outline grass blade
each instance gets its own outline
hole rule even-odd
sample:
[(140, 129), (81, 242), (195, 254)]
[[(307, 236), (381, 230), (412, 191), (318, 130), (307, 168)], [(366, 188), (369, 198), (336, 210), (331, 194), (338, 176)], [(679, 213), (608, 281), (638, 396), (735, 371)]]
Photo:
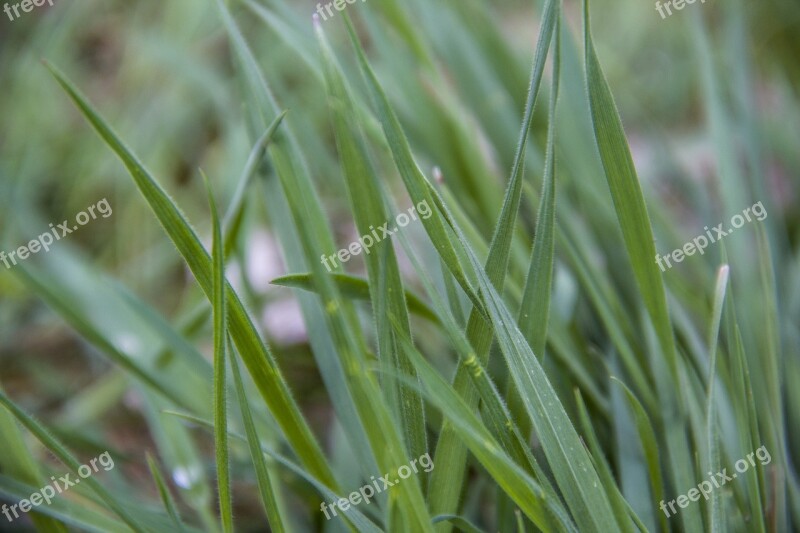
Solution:
[(213, 267), (212, 300), (213, 314), (214, 380), (213, 403), (216, 465), (217, 471), (217, 485), (222, 529), (227, 533), (233, 532), (232, 499), (230, 481), (229, 449), (227, 437), (228, 418), (227, 414), (226, 379), (226, 367), (227, 323), (225, 293), (224, 246), (218, 212), (208, 179), (203, 175), (207, 189), (212, 221), (213, 233), (212, 255)]
[(163, 503), (177, 530), (183, 532), (185, 529), (180, 517), (174, 500), (165, 481), (160, 469), (151, 455), (148, 452), (146, 456), (147, 462)]
[(246, 395), (236, 354), (231, 347), (229, 354), (233, 377), (248, 444), (256, 475), (260, 497), (265, 509), (271, 530), (276, 533), (284, 533), (286, 529), (273, 491), (268, 468), (264, 458), (251, 410)]
[[(526, 104), (515, 156), (503, 205), (493, 234), (485, 267), (488, 278), (498, 290), (502, 290), (508, 267), (511, 248), (521, 197), (525, 155), (530, 127), (548, 52), (560, 14), (560, 0), (548, 0), (544, 8), (541, 28), (533, 60)], [(434, 513), (448, 514), (456, 511), (464, 477), (464, 460), (466, 451), (452, 430), (445, 426), (442, 430), (435, 459), (440, 466), (432, 477), (432, 495), (431, 506)], [(482, 365), (487, 363), (492, 340), (491, 328), (476, 307), (470, 314), (467, 327), (467, 337)], [(459, 394), (464, 396), (470, 406), (477, 406), (477, 395), (471, 387), (468, 368), (460, 365), (454, 379), (454, 387)], [(523, 426), (523, 436), (528, 428)], [(447, 529), (439, 528), (441, 532)]]
[(73, 457), (63, 444), (58, 440), (34, 418), (23, 411), (0, 390), (0, 403), (73, 473), (84, 481), (105, 503), (114, 512), (132, 529), (138, 533), (146, 533), (146, 529), (116, 498), (113, 493), (103, 488), (101, 484), (94, 478), (90, 476), (85, 478), (78, 473), (81, 463)]
[[(297, 454), (313, 473), (330, 486), (335, 486), (335, 480), (320, 447), (299, 410), (271, 354), (262, 340), (239, 299), (228, 283), (226, 289), (228, 298), (230, 327), (231, 334), (262, 396)], [(122, 142), (111, 128), (67, 78), (52, 66), (47, 65), (56, 79), (101, 137), (124, 163), (144, 197), (185, 260), (207, 297), (211, 298), (213, 290), (211, 259), (197, 236), (176, 206), (136, 157)]]

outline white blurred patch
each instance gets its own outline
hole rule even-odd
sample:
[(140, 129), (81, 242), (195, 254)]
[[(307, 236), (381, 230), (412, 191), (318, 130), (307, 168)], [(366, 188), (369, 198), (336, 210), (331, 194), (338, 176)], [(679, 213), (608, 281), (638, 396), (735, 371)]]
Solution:
[(171, 474), (176, 485), (184, 489), (188, 489), (195, 485), (201, 479), (202, 471), (198, 465), (195, 465), (187, 467), (181, 466), (176, 467)]
[(136, 356), (141, 348), (141, 344), (137, 337), (128, 333), (117, 336), (114, 343), (119, 351), (132, 357)]
[(270, 286), (270, 281), (281, 275), (285, 270), (282, 264), (280, 250), (277, 243), (272, 234), (264, 230), (256, 230), (251, 235), (246, 246), (246, 273), (253, 287), (260, 292), (265, 292)]
[(296, 299), (290, 298), (269, 303), (266, 307), (263, 314), (262, 321), (269, 335), (281, 344), (295, 344), (307, 341), (307, 334), (300, 307)]

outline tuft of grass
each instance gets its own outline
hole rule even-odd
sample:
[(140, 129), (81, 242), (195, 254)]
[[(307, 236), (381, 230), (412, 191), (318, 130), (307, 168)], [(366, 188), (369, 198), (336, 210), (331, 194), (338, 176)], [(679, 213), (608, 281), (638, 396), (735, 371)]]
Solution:
[[(77, 213), (101, 194), (113, 200), (114, 214), (0, 274), (0, 330), (2, 377), (0, 397), (0, 499), (13, 505), (65, 468), (75, 474), (83, 457), (109, 449), (119, 465), (19, 519), (43, 531), (364, 531), (421, 532), (794, 531), (800, 523), (800, 401), (791, 381), (800, 375), (800, 255), (796, 230), (798, 104), (790, 49), (765, 53), (755, 26), (769, 20), (761, 6), (697, 4), (664, 20), (634, 2), (602, 10), (586, 1), (489, 2), (355, 2), (326, 20), (287, 0), (132, 5), (110, 0), (104, 19), (82, 4), (50, 8), (0, 36), (16, 46), (0, 46), (0, 64), (9, 68), (8, 102), (0, 102), (0, 250), (15, 250), (35, 229)], [(685, 243), (757, 201), (770, 213), (694, 254)], [(674, 513), (663, 511), (717, 471), (738, 476)], [(386, 226), (392, 233), (355, 252), (353, 242)], [(686, 257), (663, 272), (654, 258), (675, 249)], [(44, 49), (46, 69), (26, 69), (30, 49)], [(412, 203), (418, 218), (404, 227), (394, 221)], [(110, 62), (88, 51), (98, 31)], [(736, 468), (759, 448), (772, 458)], [(343, 249), (352, 257), (325, 265)]]

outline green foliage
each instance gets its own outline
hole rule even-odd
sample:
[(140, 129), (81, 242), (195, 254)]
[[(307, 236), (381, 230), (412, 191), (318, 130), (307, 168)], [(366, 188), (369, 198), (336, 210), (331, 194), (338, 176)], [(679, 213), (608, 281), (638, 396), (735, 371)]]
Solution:
[[(8, 251), (105, 196), (115, 211), (12, 268), (1, 268), (0, 500), (16, 504), (60, 472), (77, 472), (84, 458), (109, 450), (118, 465), (18, 519), (43, 531), (247, 531), (486, 531), (792, 531), (800, 527), (800, 397), (791, 382), (800, 376), (800, 253), (797, 246), (798, 104), (790, 38), (782, 31), (768, 42), (787, 47), (765, 55), (755, 29), (773, 23), (763, 10), (740, 1), (697, 4), (664, 20), (633, 1), (612, 7), (562, 0), (530, 2), (356, 2), (321, 18), (287, 0), (170, 2), (159, 5), (89, 2), (43, 10), (13, 23), (0, 54), (9, 89), (0, 107), (0, 250)], [(684, 243), (759, 201), (770, 215), (691, 255)], [(664, 507), (725, 468), (737, 478), (672, 513)], [(772, 458), (738, 470), (739, 461), (763, 447)], [(686, 256), (663, 271), (655, 258), (681, 248)], [(32, 68), (33, 51), (46, 57), (45, 68)], [(800, 16), (798, 6), (781, 8), (787, 19)], [(401, 225), (410, 201), (418, 216)], [(380, 477), (394, 482), (378, 491)]]

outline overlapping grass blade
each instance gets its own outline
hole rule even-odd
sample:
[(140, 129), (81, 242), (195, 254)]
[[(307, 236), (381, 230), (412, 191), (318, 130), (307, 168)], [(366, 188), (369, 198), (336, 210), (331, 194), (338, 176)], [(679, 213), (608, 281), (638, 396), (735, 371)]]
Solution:
[(0, 390), (0, 403), (25, 427), (66, 466), (77, 476), (83, 480), (105, 503), (115, 513), (132, 529), (138, 533), (144, 533), (148, 530), (141, 522), (128, 511), (122, 503), (118, 501), (115, 495), (104, 488), (96, 479), (91, 476), (84, 478), (78, 474), (78, 470), (82, 465), (66, 448), (61, 442), (57, 439), (40, 423), (21, 409)]
[[(371, 301), (371, 294), (369, 282), (363, 278), (339, 272), (332, 272), (331, 277), (340, 293), (344, 296), (356, 300)], [(405, 297), (409, 312), (417, 315), (431, 322), (438, 323), (439, 319), (436, 313), (418, 296), (409, 289), (405, 289)], [(301, 274), (290, 274), (271, 280), (271, 283), (276, 285), (303, 289), (307, 291), (316, 292), (311, 274), (303, 273)]]
[[(318, 19), (315, 28), (322, 55), (331, 116), (339, 157), (359, 235), (366, 235), (390, 219), (384, 206), (383, 192), (375, 170), (369, 159), (360, 126), (356, 121), (356, 110), (340, 69)], [(415, 370), (403, 352), (397, 348), (388, 318), (392, 314), (399, 320), (403, 332), (410, 334), (410, 327), (402, 280), (391, 239), (373, 243), (372, 247), (363, 249), (367, 268), (378, 342), (378, 352), (383, 364), (414, 379)], [(387, 397), (399, 422), (410, 456), (418, 457), (427, 452), (424, 405), (418, 394), (395, 381), (388, 385)], [(423, 475), (423, 486), (426, 479)]]
[[(557, 483), (578, 526), (581, 531), (607, 531), (619, 529), (620, 525), (617, 520), (624, 522), (630, 520), (628, 516), (620, 517), (615, 515), (610, 507), (609, 500), (590, 458), (555, 391), (499, 294), (481, 268), (476, 258), (470, 254), (469, 258), (477, 277), (481, 298), (486, 302), (486, 306), (496, 337), (527, 411), (533, 422), (533, 427), (540, 441)], [(463, 236), (457, 227), (452, 228), (463, 242)]]
[[(262, 444), (261, 451), (282, 466), (289, 472), (298, 476), (310, 484), (328, 501), (338, 501), (341, 496), (331, 490), (328, 486), (288, 458), (267, 446)], [(381, 533), (382, 530), (378, 527), (354, 506), (349, 506), (347, 510), (341, 511), (358, 531), (372, 533)], [(214, 426), (213, 422), (191, 414), (172, 411), (165, 411), (166, 414), (180, 418), (212, 431)], [(247, 442), (247, 437), (229, 430), (229, 436), (237, 439), (243, 442)]]
[[(0, 467), (2, 471), (16, 480), (32, 486), (41, 486), (44, 479), (31, 450), (24, 441), (24, 437), (14, 418), (5, 410), (0, 409), (0, 448), (3, 452), (0, 456)], [(35, 512), (30, 515), (34, 525), (41, 531), (61, 533), (67, 531), (63, 524), (57, 520)]]
[[(493, 285), (501, 291), (508, 270), (509, 258), (521, 199), (525, 155), (530, 127), (548, 53), (560, 13), (560, 0), (548, 0), (544, 9), (542, 24), (533, 60), (526, 104), (515, 156), (504, 201), (490, 244), (485, 270)], [(432, 477), (431, 491), (432, 495), (431, 506), (434, 513), (448, 514), (456, 511), (464, 475), (465, 448), (458, 442), (458, 438), (449, 427), (443, 426), (435, 457), (439, 467)], [(479, 361), (484, 364), (488, 361), (492, 338), (491, 327), (475, 307), (470, 315), (467, 327), (467, 339), (474, 348)], [(454, 381), (455, 390), (466, 399), (468, 405), (476, 407), (477, 397), (469, 382), (469, 369), (459, 365)], [(387, 127), (395, 127), (391, 120), (391, 110), (386, 103), (388, 117), (383, 119), (387, 137), (394, 136), (402, 139), (402, 130), (393, 131)], [(395, 153), (395, 159), (399, 166), (398, 157), (410, 158), (410, 154)], [(379, 93), (380, 87), (375, 83), (374, 93)]]
[[(425, 203), (432, 208), (438, 202), (433, 189), (414, 159), (408, 140), (402, 130), (399, 120), (368, 61), (350, 20), (345, 13), (349, 33), (363, 74), (367, 83), (368, 90), (377, 109), (377, 113), (383, 128), (399, 172), (414, 205)], [(464, 253), (455, 248), (444, 222), (440, 217), (435, 215), (421, 220), (432, 242), (448, 269), (468, 295), (472, 297), (475, 293), (471, 283), (463, 269), (460, 258)], [(473, 299), (474, 304), (480, 308), (482, 303)]]
[[(294, 450), (311, 471), (330, 486), (335, 486), (334, 478), (320, 447), (299, 410), (271, 354), (262, 340), (238, 297), (228, 283), (226, 289), (228, 298), (230, 329), (231, 334), (261, 394)], [(174, 203), (148, 172), (133, 153), (126, 147), (105, 121), (66, 77), (53, 67), (48, 65), (55, 78), (103, 139), (124, 163), (141, 192), (191, 270), (207, 297), (211, 298), (213, 289), (211, 259), (193, 230)]]
[[(358, 455), (365, 458), (363, 463), (364, 473), (377, 469), (364, 428), (359, 419), (355, 401), (347, 384), (346, 369), (337, 355), (332, 332), (326, 319), (326, 311), (320, 304), (318, 298), (298, 293), (297, 298), (300, 303), (313, 352), (340, 422), (347, 430), (348, 439)], [(217, 5), (232, 46), (234, 59), (239, 64), (243, 87), (245, 107), (252, 110), (246, 117), (250, 133), (253, 137), (268, 127), (268, 117), (278, 116), (280, 110), (249, 46), (224, 2), (218, 0)], [(300, 238), (294, 225), (282, 223), (292, 218), (280, 181), (272, 174), (262, 174), (266, 190), (266, 201), (269, 215), (273, 222), (273, 229), (279, 237), (287, 267), (293, 271), (308, 271), (307, 256), (299, 244)], [(312, 224), (316, 228), (315, 238), (325, 250), (335, 249), (335, 241), (324, 216), (318, 199), (306, 176), (307, 166), (300, 151), (300, 147), (288, 123), (267, 150), (270, 154), (283, 160), (292, 160), (303, 176), (304, 196), (309, 203), (313, 202), (315, 208), (306, 214), (305, 223)], [(311, 260), (316, 263), (318, 255)]]
[(402, 344), (417, 368), (418, 374), (424, 385), (427, 397), (435, 404), (450, 421), (469, 449), (503, 489), (517, 504), (524, 513), (539, 527), (547, 531), (552, 527), (551, 516), (547, 508), (550, 502), (539, 485), (506, 455), (501, 446), (477, 417), (473, 410), (433, 368), (406, 338), (400, 337)]

